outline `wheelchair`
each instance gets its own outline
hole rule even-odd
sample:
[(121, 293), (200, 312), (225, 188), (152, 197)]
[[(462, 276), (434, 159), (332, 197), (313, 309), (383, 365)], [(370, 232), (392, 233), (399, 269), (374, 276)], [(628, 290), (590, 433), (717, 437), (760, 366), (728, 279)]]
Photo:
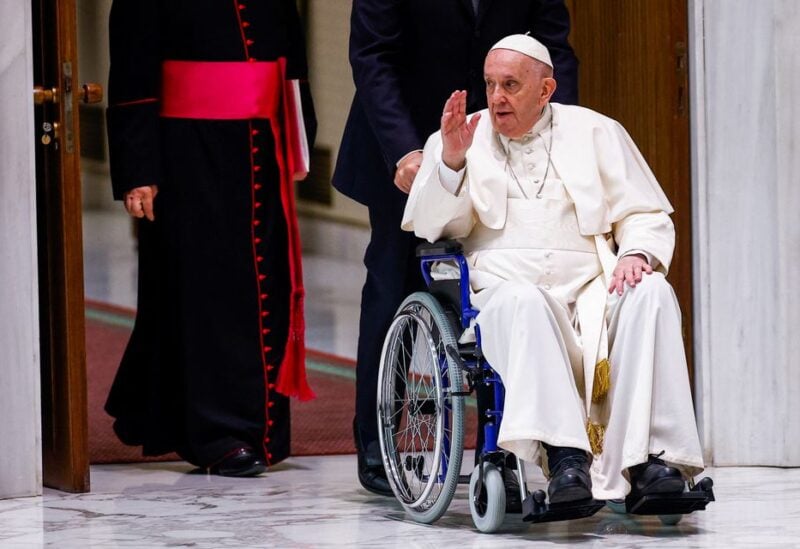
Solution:
[[(475, 342), (459, 344), (459, 338), (479, 313), (470, 305), (468, 267), (460, 242), (448, 240), (418, 246), (417, 252), (428, 291), (413, 293), (404, 300), (393, 319), (384, 342), (379, 370), (377, 404), (379, 439), (384, 466), (394, 494), (408, 515), (415, 521), (430, 524), (441, 518), (449, 506), (458, 485), (469, 483), (469, 509), (476, 528), (483, 533), (497, 532), (505, 520), (507, 491), (504, 479), (511, 475), (517, 480), (523, 521), (534, 523), (577, 519), (591, 516), (604, 507), (607, 502), (593, 499), (550, 505), (543, 490), (528, 492), (523, 461), (498, 448), (497, 439), (503, 414), (504, 389), (500, 378), (482, 356), (480, 326), (475, 326)], [(636, 501), (623, 500), (608, 503), (612, 511), (659, 515), (664, 524), (676, 524), (683, 514), (702, 509), (714, 499), (711, 478), (705, 478), (682, 494), (671, 496), (645, 496)], [(489, 395), (484, 410), (483, 441), (471, 475), (460, 475), (464, 444), (465, 402), (480, 385)], [(431, 272), (436, 263), (457, 266), (457, 277), (441, 279)]]

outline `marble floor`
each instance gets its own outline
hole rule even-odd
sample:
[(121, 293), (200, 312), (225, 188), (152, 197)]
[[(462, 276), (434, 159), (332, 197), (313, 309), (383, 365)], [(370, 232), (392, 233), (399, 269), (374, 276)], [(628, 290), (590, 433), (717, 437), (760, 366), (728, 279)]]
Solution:
[[(465, 487), (460, 487), (447, 514), (433, 526), (411, 522), (394, 500), (370, 495), (358, 487), (355, 456), (293, 457), (257, 479), (233, 479), (193, 474), (186, 463), (166, 463), (92, 466), (90, 494), (68, 494), (47, 489), (42, 497), (0, 500), (0, 547), (118, 548), (190, 547), (194, 548), (319, 547), (402, 547), (406, 548), (463, 547), (800, 547), (800, 469), (752, 468), (715, 468), (705, 473), (714, 478), (717, 500), (707, 511), (691, 514), (676, 526), (663, 526), (657, 518), (619, 515), (605, 509), (590, 519), (530, 526), (520, 522), (518, 514), (508, 516), (502, 532), (490, 535), (479, 534), (471, 524)], [(303, 227), (311, 244), (305, 257), (309, 347), (347, 357), (354, 357), (360, 288), (365, 274), (357, 254), (366, 242), (366, 231), (357, 228)], [(127, 307), (135, 306), (135, 256), (129, 226), (118, 212), (93, 212), (85, 216), (86, 297)], [(535, 487), (545, 484), (540, 474), (531, 470), (529, 477)]]
[[(715, 479), (717, 500), (705, 511), (686, 516), (677, 526), (663, 526), (657, 518), (618, 515), (605, 508), (591, 518), (576, 521), (534, 525), (523, 524), (517, 515), (508, 515), (501, 533), (481, 534), (472, 527), (465, 487), (460, 487), (446, 515), (434, 525), (420, 525), (408, 519), (394, 500), (371, 495), (357, 487), (354, 456), (291, 458), (257, 479), (235, 479), (189, 474), (190, 466), (180, 463), (93, 466), (91, 493), (74, 495), (48, 490), (40, 497), (0, 501), (0, 547), (115, 548), (158, 548), (165, 547), (224, 548), (394, 547), (413, 548), (466, 547), (602, 547), (635, 548), (647, 547), (722, 548), (796, 547), (800, 544), (800, 469), (722, 468), (706, 471)], [(539, 486), (544, 480), (537, 476), (531, 480)]]

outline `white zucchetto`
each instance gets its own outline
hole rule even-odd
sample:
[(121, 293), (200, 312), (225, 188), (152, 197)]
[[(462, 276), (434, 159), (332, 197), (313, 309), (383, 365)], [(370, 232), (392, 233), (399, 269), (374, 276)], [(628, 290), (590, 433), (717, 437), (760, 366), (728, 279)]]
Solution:
[(504, 37), (493, 46), (490, 51), (497, 49), (506, 49), (518, 52), (537, 60), (553, 68), (553, 66), (550, 55), (546, 47), (540, 42), (534, 38), (526, 34), (515, 34)]

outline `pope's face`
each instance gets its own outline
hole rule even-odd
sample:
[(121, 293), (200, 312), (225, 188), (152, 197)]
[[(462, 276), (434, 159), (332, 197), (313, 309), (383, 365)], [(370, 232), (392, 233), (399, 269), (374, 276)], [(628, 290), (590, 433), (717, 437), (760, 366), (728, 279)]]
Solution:
[(512, 50), (498, 49), (489, 52), (485, 62), (484, 71), (488, 107), (494, 129), (499, 133), (510, 138), (520, 138), (531, 129), (540, 116), (542, 110), (555, 89), (555, 80), (549, 77), (545, 77), (539, 63), (530, 57)]

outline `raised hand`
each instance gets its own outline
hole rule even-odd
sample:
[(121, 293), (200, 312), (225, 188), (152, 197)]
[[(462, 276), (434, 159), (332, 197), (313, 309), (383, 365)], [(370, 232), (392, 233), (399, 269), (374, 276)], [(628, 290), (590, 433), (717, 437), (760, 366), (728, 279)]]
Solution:
[(466, 153), (472, 143), (476, 127), (480, 118), (480, 114), (475, 114), (467, 121), (466, 108), (467, 91), (454, 91), (446, 102), (444, 107), (440, 126), (443, 145), (442, 160), (450, 168), (457, 171), (464, 167)]

